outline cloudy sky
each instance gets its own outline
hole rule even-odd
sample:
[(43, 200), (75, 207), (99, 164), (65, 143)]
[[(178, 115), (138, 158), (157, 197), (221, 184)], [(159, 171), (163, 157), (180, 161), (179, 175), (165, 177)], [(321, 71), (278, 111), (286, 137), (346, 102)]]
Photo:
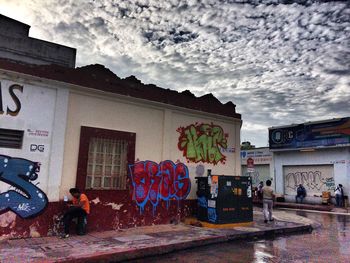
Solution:
[(237, 111), (243, 115), (242, 140), (248, 140), (258, 146), (267, 146), (267, 127), (323, 119), (350, 116), (350, 1), (298, 0), (151, 0), (0, 0), (0, 13), (31, 25), (30, 36), (78, 48), (77, 61), (78, 66), (94, 63), (104, 64), (121, 77), (134, 75), (145, 83), (153, 83), (164, 88), (169, 88), (181, 91), (188, 89), (198, 96), (211, 92), (223, 102), (232, 101), (237, 105)]

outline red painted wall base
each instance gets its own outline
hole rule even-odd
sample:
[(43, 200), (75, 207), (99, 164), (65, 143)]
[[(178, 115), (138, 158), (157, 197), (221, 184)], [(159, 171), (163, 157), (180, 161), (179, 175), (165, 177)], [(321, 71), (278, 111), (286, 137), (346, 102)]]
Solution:
[[(149, 202), (145, 207), (143, 211), (133, 202), (126, 195), (120, 196), (122, 198), (112, 198), (119, 201), (112, 201), (108, 194), (94, 193), (87, 193), (90, 198), (91, 206), (91, 212), (88, 216), (87, 232), (112, 230), (157, 224), (164, 224), (178, 222), (184, 218), (194, 214), (196, 207), (196, 200), (187, 200), (177, 201), (173, 200), (168, 203), (161, 201), (155, 209)], [(62, 232), (62, 227), (59, 222), (67, 208), (63, 202), (50, 202), (43, 213), (31, 219), (22, 219), (10, 211), (0, 214), (0, 240), (6, 238), (23, 238), (28, 237), (51, 236), (56, 235)], [(75, 230), (73, 224), (72, 226), (72, 234)]]

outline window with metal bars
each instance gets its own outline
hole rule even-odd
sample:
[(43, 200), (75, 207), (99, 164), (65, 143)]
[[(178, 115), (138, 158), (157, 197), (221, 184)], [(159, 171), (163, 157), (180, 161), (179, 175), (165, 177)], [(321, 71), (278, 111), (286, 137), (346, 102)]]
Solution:
[(83, 189), (93, 191), (104, 190), (109, 190), (128, 191), (128, 164), (134, 163), (135, 157), (135, 153), (136, 133), (121, 131), (82, 126), (81, 128), (79, 152), (76, 187), (83, 190)]
[(99, 138), (90, 138), (87, 170), (86, 185), (86, 189), (111, 189), (124, 190), (126, 189), (127, 161), (127, 154), (128, 142), (124, 140)]
[(7, 148), (20, 149), (22, 148), (23, 138), (24, 131), (19, 130), (5, 129), (1, 129), (0, 127), (0, 148)]

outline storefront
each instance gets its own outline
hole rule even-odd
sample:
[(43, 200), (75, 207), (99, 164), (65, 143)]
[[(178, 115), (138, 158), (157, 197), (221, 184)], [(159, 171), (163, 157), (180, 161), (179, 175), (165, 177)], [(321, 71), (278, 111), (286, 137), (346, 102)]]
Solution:
[(303, 185), (307, 192), (307, 197), (305, 201), (311, 203), (321, 203), (321, 196), (323, 191), (329, 191), (334, 197), (334, 190), (336, 185), (341, 184), (344, 186), (345, 195), (349, 196), (350, 154), (350, 118), (343, 118), (314, 122), (309, 122), (303, 124), (279, 127), (274, 127), (269, 129), (270, 150), (274, 153), (274, 164), (276, 176), (276, 191), (284, 194), (287, 201), (295, 201), (296, 189), (299, 184)]
[(257, 186), (261, 181), (266, 182), (266, 180), (271, 180), (274, 187), (274, 170), (272, 154), (267, 146), (262, 148), (256, 148), (248, 150), (242, 150), (241, 155), (242, 175), (247, 176), (252, 176), (253, 186)]

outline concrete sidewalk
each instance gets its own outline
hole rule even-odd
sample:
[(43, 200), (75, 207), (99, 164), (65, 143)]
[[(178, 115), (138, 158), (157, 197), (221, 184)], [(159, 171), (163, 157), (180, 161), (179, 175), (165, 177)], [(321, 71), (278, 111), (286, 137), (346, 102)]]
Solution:
[(248, 227), (236, 227), (228, 229), (210, 229), (182, 224), (174, 225), (162, 225), (143, 227), (114, 231), (90, 233), (85, 236), (73, 236), (67, 239), (61, 239), (54, 237), (35, 238), (11, 240), (4, 241), (0, 243), (0, 262), (4, 263), (23, 262), (115, 262), (139, 258), (142, 257), (167, 253), (174, 251), (210, 244), (241, 239), (256, 238), (263, 238), (269, 236), (309, 231), (320, 225), (306, 218), (294, 215), (284, 211), (274, 211), (274, 215), (275, 221), (264, 224), (260, 211), (254, 211), (254, 223)]

